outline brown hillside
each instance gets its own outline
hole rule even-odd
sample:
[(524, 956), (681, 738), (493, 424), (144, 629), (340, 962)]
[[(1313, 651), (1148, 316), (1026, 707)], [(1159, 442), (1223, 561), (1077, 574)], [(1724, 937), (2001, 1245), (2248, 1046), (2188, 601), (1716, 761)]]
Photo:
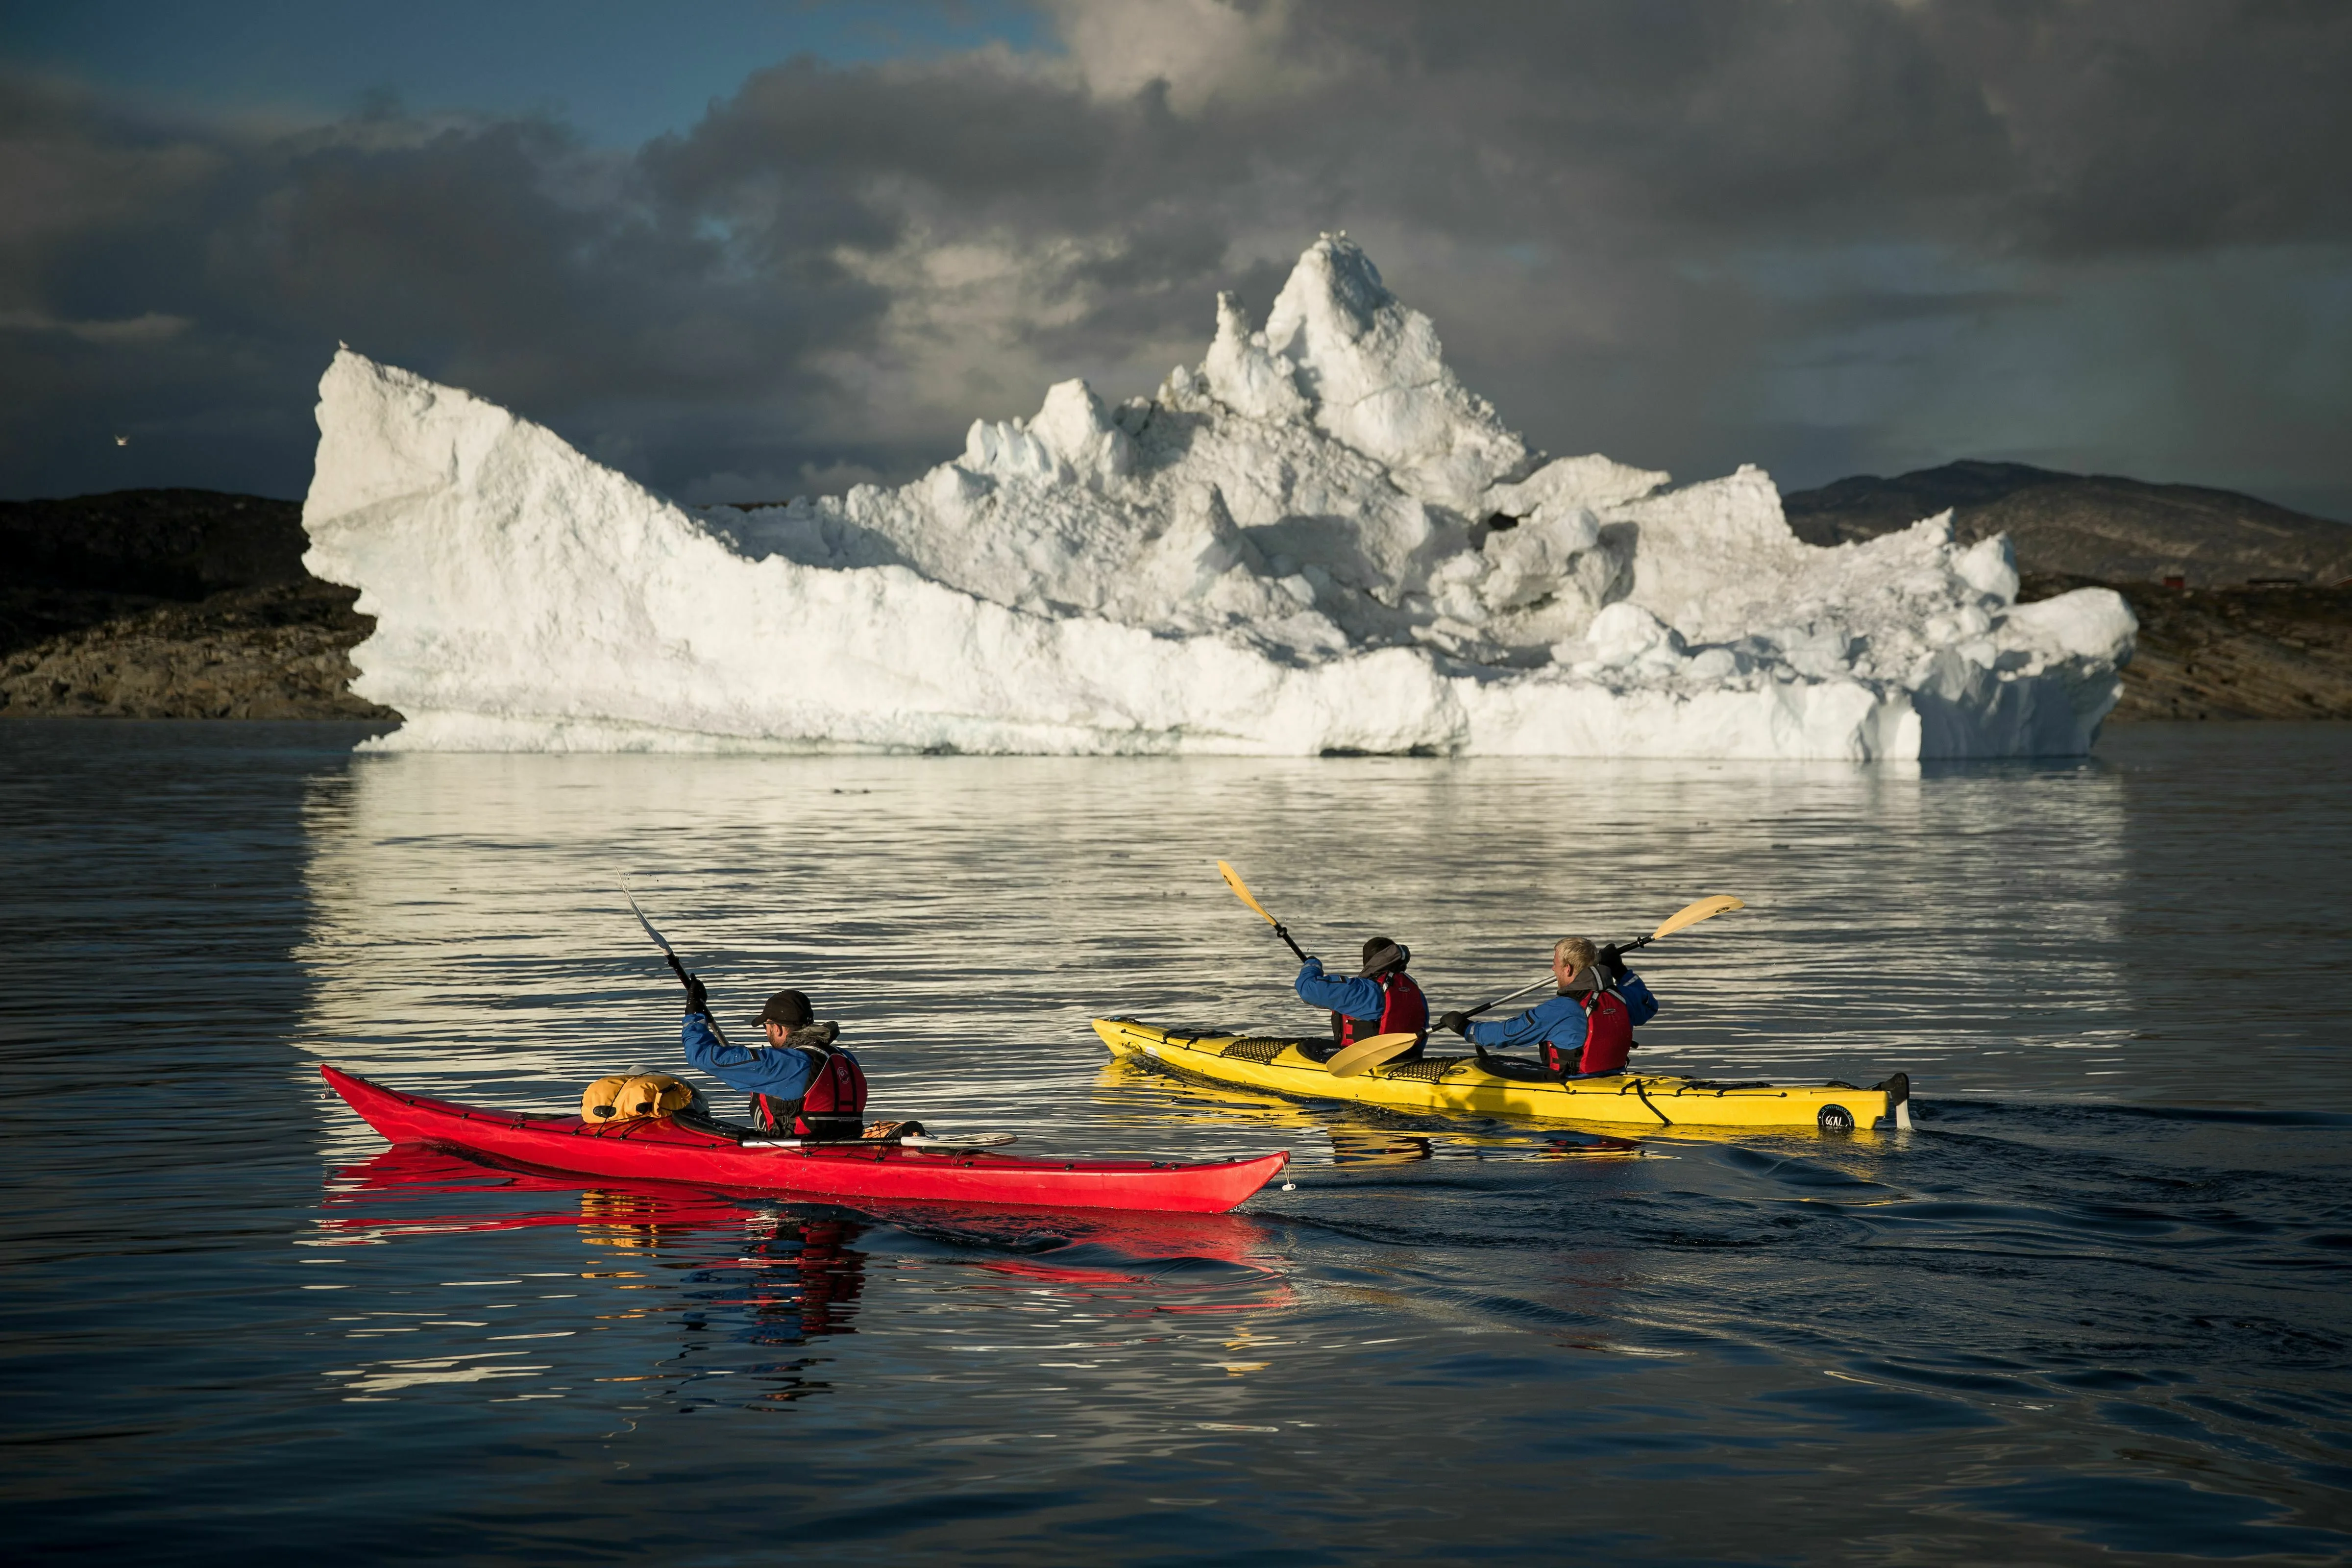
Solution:
[(2107, 583), (2156, 582), (2179, 574), (2192, 587), (2217, 587), (2272, 577), (2327, 585), (2352, 577), (2352, 526), (2304, 514), (2230, 491), (2102, 476), (2073, 476), (2021, 465), (1969, 461), (1887, 479), (1863, 475), (1783, 497), (1791, 528), (1810, 542), (1831, 545), (1877, 537), (1950, 508), (1958, 535), (1969, 542), (2001, 531), (2011, 535), (2021, 572), (2069, 574)]

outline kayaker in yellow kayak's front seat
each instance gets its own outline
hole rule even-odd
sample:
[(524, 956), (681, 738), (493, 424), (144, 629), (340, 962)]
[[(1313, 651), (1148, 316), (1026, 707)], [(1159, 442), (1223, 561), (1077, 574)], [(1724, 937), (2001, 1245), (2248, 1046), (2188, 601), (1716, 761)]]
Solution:
[(1333, 979), (1326, 975), (1319, 957), (1307, 957), (1294, 984), (1302, 1002), (1330, 1010), (1335, 1045), (1318, 1056), (1311, 1047), (1301, 1047), (1302, 1053), (1319, 1060), (1354, 1043), (1383, 1034), (1413, 1033), (1423, 1037), (1390, 1060), (1402, 1063), (1418, 1058), (1425, 1042), (1429, 1014), (1425, 997), (1416, 983), (1405, 972), (1411, 950), (1384, 936), (1374, 936), (1364, 942), (1360, 976)]
[(769, 998), (755, 1023), (766, 1033), (765, 1044), (741, 1047), (721, 1041), (710, 1019), (706, 989), (698, 979), (689, 977), (688, 1008), (683, 1026), (684, 1052), (691, 1066), (751, 1095), (751, 1112), (755, 1124), (765, 1130), (819, 1139), (858, 1139), (862, 1133), (868, 1089), (856, 1057), (836, 1046), (838, 1025), (815, 1023), (810, 999), (799, 990), (782, 990)]
[(1448, 1012), (1438, 1020), (1438, 1026), (1463, 1035), (1484, 1054), (1488, 1047), (1537, 1047), (1545, 1072), (1555, 1078), (1602, 1076), (1623, 1071), (1632, 1044), (1631, 1029), (1654, 1017), (1661, 1005), (1641, 979), (1626, 967), (1617, 946), (1597, 947), (1588, 938), (1568, 937), (1554, 944), (1553, 971), (1559, 988), (1557, 995), (1513, 1019), (1474, 1022), (1463, 1012)]

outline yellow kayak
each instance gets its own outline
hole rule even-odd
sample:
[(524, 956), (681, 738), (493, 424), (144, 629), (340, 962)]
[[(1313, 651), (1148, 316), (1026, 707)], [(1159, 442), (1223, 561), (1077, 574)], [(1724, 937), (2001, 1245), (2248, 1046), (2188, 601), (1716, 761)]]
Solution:
[(1337, 1079), (1298, 1047), (1328, 1046), (1328, 1039), (1195, 1034), (1120, 1018), (1097, 1018), (1091, 1023), (1114, 1055), (1145, 1057), (1190, 1075), (1295, 1097), (1354, 1101), (1402, 1110), (1525, 1117), (1657, 1129), (1682, 1125), (1850, 1131), (1889, 1119), (1898, 1127), (1909, 1127), (1907, 1076), (1898, 1073), (1876, 1086), (1732, 1083), (1635, 1071), (1561, 1082), (1527, 1062), (1524, 1076), (1489, 1071), (1473, 1056), (1435, 1056), (1380, 1067), (1355, 1078)]

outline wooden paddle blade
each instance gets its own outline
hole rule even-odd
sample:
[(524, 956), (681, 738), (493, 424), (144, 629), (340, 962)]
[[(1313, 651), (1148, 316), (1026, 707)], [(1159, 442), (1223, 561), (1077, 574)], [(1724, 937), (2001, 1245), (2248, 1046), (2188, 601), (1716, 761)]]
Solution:
[(1384, 1064), (1412, 1047), (1420, 1037), (1412, 1033), (1395, 1033), (1378, 1036), (1358, 1042), (1333, 1056), (1325, 1065), (1333, 1078), (1349, 1078), (1359, 1076)]
[(965, 1134), (918, 1134), (896, 1141), (908, 1146), (947, 1149), (986, 1149), (1008, 1146), (1017, 1142), (1017, 1135), (1007, 1132), (982, 1132)]
[(1226, 862), (1221, 859), (1216, 864), (1222, 877), (1241, 900), (1270, 924), (1278, 926), (1279, 922), (1256, 900), (1237, 872)]
[(1694, 902), (1670, 917), (1652, 933), (1652, 941), (1722, 913), (1745, 908), (1743, 900), (1732, 896), (1715, 896)]

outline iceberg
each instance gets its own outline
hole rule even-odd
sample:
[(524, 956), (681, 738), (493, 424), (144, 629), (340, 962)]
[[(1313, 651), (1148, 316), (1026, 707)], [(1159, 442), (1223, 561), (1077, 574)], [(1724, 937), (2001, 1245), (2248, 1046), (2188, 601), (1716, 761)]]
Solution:
[(2119, 595), (2092, 588), (2023, 605), (2006, 540), (1956, 544), (1948, 513), (1864, 543), (1817, 548), (1794, 537), (1760, 468), (1689, 486), (1594, 455), (1546, 460), (1454, 376), (1430, 319), (1396, 300), (1359, 246), (1328, 234), (1304, 253), (1260, 328), (1226, 295), (1202, 363), (1172, 371), (1155, 395), (1110, 405), (1082, 380), (1053, 385), (1033, 418), (974, 422), (961, 455), (906, 485), (751, 508), (677, 506), (501, 407), (342, 348), (321, 379), (317, 465), (303, 512), (313, 574), (356, 588), (377, 629), (353, 651), (355, 691), (405, 716), (399, 730), (366, 743), (389, 750), (937, 752), (1126, 754), (1394, 753), (1853, 760), (2083, 753), (2116, 701), (2136, 625)]

